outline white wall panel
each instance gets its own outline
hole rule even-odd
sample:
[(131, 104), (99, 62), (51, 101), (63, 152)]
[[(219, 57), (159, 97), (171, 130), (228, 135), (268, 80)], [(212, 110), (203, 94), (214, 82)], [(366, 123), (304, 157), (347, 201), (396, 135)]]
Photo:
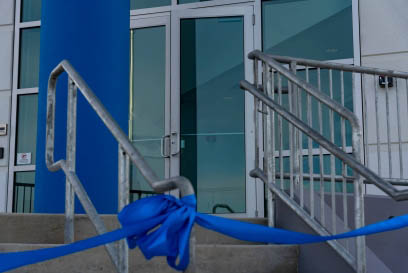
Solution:
[(7, 136), (0, 136), (0, 147), (4, 147), (4, 158), (0, 160), (0, 166), (7, 166), (8, 164), (9, 144), (10, 126), (9, 122), (11, 109), (10, 108), (11, 95), (11, 91), (0, 91), (0, 123), (7, 123), (8, 125), (8, 132)]
[(362, 56), (369, 55), (395, 52), (408, 51), (408, 0), (360, 0), (360, 14), (361, 48)]
[(14, 24), (14, 4), (15, 0), (1, 0), (0, 3), (0, 25)]
[[(370, 56), (362, 57), (362, 65), (364, 66), (381, 68), (388, 69), (403, 71), (408, 72), (408, 46), (406, 49), (407, 53), (389, 54), (382, 55), (376, 56)], [(408, 36), (408, 24), (405, 31)], [(406, 16), (408, 19), (408, 14)], [(407, 0), (407, 4), (408, 6), (408, 2)], [(388, 42), (391, 43), (393, 42)]]
[(0, 26), (0, 90), (11, 90), (12, 74), (12, 70), (13, 36), (13, 28), (12, 24), (7, 26)]
[(7, 195), (6, 197), (7, 191), (7, 187), (8, 169), (5, 167), (0, 167), (0, 213), (2, 213), (6, 212), (6, 207)]

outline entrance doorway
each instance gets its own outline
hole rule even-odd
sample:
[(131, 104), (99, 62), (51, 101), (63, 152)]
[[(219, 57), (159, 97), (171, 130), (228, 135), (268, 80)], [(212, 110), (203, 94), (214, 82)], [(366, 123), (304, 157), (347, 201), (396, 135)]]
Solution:
[[(246, 56), (254, 47), (253, 6), (245, 7), (223, 7), (189, 10), (172, 10), (171, 15), (131, 21), (131, 113), (129, 134), (134, 144), (138, 148), (161, 178), (180, 175), (190, 178), (196, 191), (199, 212), (249, 217), (255, 217), (259, 208), (263, 207), (263, 195), (257, 194), (256, 183), (247, 173), (253, 168), (254, 157), (253, 99), (238, 87), (241, 79), (252, 80), (252, 65)], [(131, 186), (133, 193), (133, 200), (153, 194), (148, 185), (136, 170), (131, 169)]]

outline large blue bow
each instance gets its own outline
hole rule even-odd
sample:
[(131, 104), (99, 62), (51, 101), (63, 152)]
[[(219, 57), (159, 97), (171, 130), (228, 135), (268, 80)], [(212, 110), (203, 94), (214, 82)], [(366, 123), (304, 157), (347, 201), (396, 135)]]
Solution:
[[(178, 270), (185, 270), (189, 263), (189, 239), (192, 227), (196, 223), (204, 227), (241, 240), (257, 242), (280, 244), (300, 244), (320, 242), (336, 239), (348, 238), (399, 229), (408, 226), (408, 215), (401, 216), (338, 235), (330, 236), (321, 236), (306, 234), (252, 224), (205, 214), (197, 213), (195, 209), (196, 205), (195, 195), (186, 196), (180, 200), (168, 195), (160, 195), (152, 197), (145, 198), (128, 205), (118, 215), (122, 228), (105, 234), (62, 246), (37, 250), (12, 253), (0, 253), (0, 272), (70, 254), (126, 238), (130, 248), (139, 247), (147, 259), (157, 256), (167, 256), (168, 265)], [(179, 263), (175, 264), (178, 257)]]

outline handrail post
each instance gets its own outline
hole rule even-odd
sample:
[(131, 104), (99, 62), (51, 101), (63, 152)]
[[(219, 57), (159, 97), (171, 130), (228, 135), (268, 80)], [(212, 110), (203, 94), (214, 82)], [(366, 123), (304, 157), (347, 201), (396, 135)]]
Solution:
[[(66, 151), (66, 161), (67, 167), (70, 171), (75, 172), (76, 164), (76, 127), (77, 105), (77, 89), (74, 83), (70, 77), (68, 77), (68, 94), (67, 117), (67, 128)], [(70, 243), (74, 242), (74, 226), (75, 194), (72, 186), (67, 177), (66, 179), (66, 184), (65, 207), (65, 215), (66, 219), (65, 223), (64, 238), (65, 243)]]
[[(355, 223), (355, 228), (357, 229), (363, 227), (365, 224), (364, 202), (363, 183), (363, 179), (361, 175), (356, 171), (354, 174), (355, 177), (354, 182), (354, 205), (355, 213), (354, 211)], [(358, 273), (366, 273), (366, 247), (365, 236), (361, 236), (356, 238), (356, 265)], [(362, 135), (360, 127), (352, 126), (352, 151), (353, 155), (358, 162), (361, 163), (361, 137)]]
[[(275, 112), (269, 107), (262, 103), (263, 107), (264, 127), (265, 159), (266, 164), (265, 169), (267, 173), (268, 181), (268, 186), (266, 187), (267, 195), (267, 214), (268, 226), (273, 227), (275, 226), (275, 207), (274, 196), (273, 192), (269, 190), (269, 184), (276, 184), (275, 161)], [(275, 86), (274, 81), (274, 72), (266, 63), (262, 62), (263, 70), (263, 79), (264, 93), (272, 99), (274, 99), (274, 90)]]
[[(118, 152), (118, 211), (122, 210), (129, 202), (129, 158), (119, 143)], [(126, 239), (124, 239), (119, 242), (118, 247), (118, 257), (119, 273), (129, 273), (129, 248), (128, 250)]]
[(188, 268), (183, 272), (186, 273), (196, 273), (196, 234), (194, 226), (191, 231), (190, 237), (189, 250), (190, 262)]
[[(254, 126), (255, 131), (254, 135), (255, 139), (255, 160), (254, 164), (255, 168), (259, 168), (259, 159), (260, 161), (259, 155), (260, 153), (259, 148), (260, 150), (259, 143), (259, 129), (260, 131), (259, 124), (259, 111), (260, 111), (258, 98), (254, 97)], [(253, 66), (254, 72), (254, 84), (258, 89), (259, 79), (259, 73), (258, 60), (254, 58), (254, 68)]]
[[(298, 129), (294, 126), (290, 125), (290, 128), (292, 128), (292, 132), (290, 136), (292, 145), (291, 156), (293, 161), (294, 183), (296, 188), (301, 191), (300, 187), (303, 187), (300, 184), (300, 164), (303, 164), (299, 161), (301, 154), (301, 147), (299, 147), (299, 141), (298, 143), (300, 133)], [(290, 91), (291, 89), (291, 94), (289, 94), (290, 98), (291, 105), (292, 113), (297, 117), (299, 117), (301, 113), (299, 113), (298, 104), (300, 99), (299, 94), (299, 90), (296, 84), (289, 81)], [(295, 76), (297, 72), (297, 64), (294, 60), (289, 65), (291, 71)]]

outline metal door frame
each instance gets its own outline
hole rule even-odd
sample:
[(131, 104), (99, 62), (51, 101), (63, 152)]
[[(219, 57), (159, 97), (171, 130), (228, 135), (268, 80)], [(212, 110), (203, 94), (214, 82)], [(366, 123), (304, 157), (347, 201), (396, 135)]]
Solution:
[[(130, 22), (130, 30), (162, 26), (164, 26), (166, 30), (166, 69), (165, 67), (166, 74), (165, 85), (166, 83), (165, 96), (165, 136), (170, 134), (170, 93), (170, 69), (171, 65), (170, 64), (171, 60), (170, 55), (170, 14), (161, 14), (159, 15), (141, 16), (135, 17), (131, 17)], [(131, 81), (129, 92), (130, 92), (129, 101), (129, 137), (131, 137), (132, 123), (131, 113), (132, 101), (132, 83)], [(170, 178), (170, 158), (165, 158), (165, 178)], [(132, 66), (130, 69), (130, 78), (132, 82)], [(133, 56), (130, 56), (130, 62), (132, 62)], [(132, 38), (131, 35), (129, 41), (132, 42)]]

